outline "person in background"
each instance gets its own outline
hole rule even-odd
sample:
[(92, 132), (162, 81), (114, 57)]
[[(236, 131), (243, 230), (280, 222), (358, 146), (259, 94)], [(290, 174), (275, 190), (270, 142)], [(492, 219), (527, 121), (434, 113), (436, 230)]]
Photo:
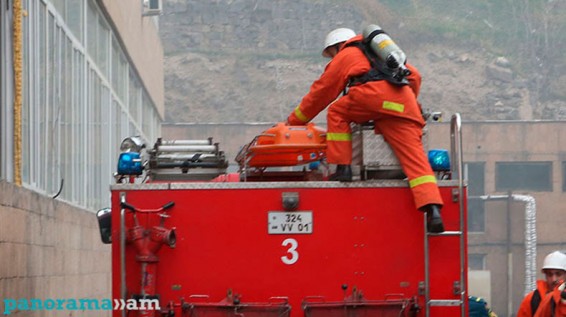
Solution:
[(535, 314), (545, 296), (550, 293), (563, 281), (566, 276), (566, 254), (559, 251), (556, 251), (549, 254), (545, 257), (541, 271), (545, 276), (545, 280), (538, 280), (536, 289), (526, 295), (520, 305), (517, 317), (530, 317), (535, 316)]
[(468, 300), (469, 310), (469, 317), (499, 317), (489, 308), (488, 304), (483, 298), (474, 296), (469, 296), (469, 302)]
[(566, 283), (562, 283), (551, 292), (546, 295), (541, 302), (537, 311), (534, 316), (537, 317), (566, 317)]
[(300, 103), (290, 114), (287, 119), (288, 125), (305, 125), (328, 106), (327, 121), (327, 149), (326, 156), (328, 163), (336, 165), (336, 172), (330, 176), (329, 180), (347, 182), (352, 181), (352, 172), (351, 168), (352, 154), (351, 122), (361, 123), (373, 120), (376, 128), (390, 145), (408, 179), (415, 203), (417, 209), (427, 213), (427, 231), (434, 233), (444, 232), (444, 227), (440, 212), (443, 202), (436, 182), (436, 178), (423, 148), (422, 139), (422, 130), (425, 124), (417, 99), (420, 87), (421, 77), (417, 69), (408, 63), (404, 64), (410, 72), (405, 83), (398, 85), (382, 78), (360, 82), (360, 78), (369, 73), (372, 67), (368, 58), (359, 46), (364, 38), (348, 28), (339, 28), (332, 31), (327, 35), (322, 55), (331, 59), (321, 76), (311, 86), (309, 93), (303, 97)]

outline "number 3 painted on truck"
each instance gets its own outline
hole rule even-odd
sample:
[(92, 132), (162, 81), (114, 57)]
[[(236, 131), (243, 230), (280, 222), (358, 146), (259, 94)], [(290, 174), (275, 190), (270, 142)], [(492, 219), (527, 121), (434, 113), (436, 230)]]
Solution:
[(299, 255), (297, 251), (296, 250), (298, 246), (298, 242), (295, 239), (291, 238), (287, 238), (289, 239), (285, 239), (282, 243), (282, 246), (285, 246), (290, 245), (290, 246), (287, 251), (287, 255), (286, 256), (282, 256), (281, 259), (284, 264), (291, 265), (297, 262)]

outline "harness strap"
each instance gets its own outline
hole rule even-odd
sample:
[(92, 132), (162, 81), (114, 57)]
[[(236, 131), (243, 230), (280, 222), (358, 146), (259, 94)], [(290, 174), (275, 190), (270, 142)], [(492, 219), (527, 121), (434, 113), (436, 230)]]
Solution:
[[(388, 69), (371, 51), (365, 43), (357, 41), (346, 44), (345, 48), (351, 46), (356, 47), (362, 51), (368, 60), (372, 68), (366, 73), (361, 75), (352, 77), (350, 78), (347, 86), (350, 87), (364, 84), (370, 81), (374, 81), (385, 80), (395, 85), (402, 86), (410, 84), (405, 77), (400, 80), (395, 77), (391, 70)], [(385, 33), (381, 30), (377, 30), (368, 35), (369, 40), (378, 34)]]
[(541, 295), (538, 289), (537, 288), (534, 292), (530, 302), (531, 306), (531, 315), (534, 316), (538, 308), (542, 298), (541, 299)]

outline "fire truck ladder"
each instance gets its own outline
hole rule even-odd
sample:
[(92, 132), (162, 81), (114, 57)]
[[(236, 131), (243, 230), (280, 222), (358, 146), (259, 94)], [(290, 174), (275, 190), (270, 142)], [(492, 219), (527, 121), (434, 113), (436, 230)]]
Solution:
[[(446, 231), (442, 233), (428, 233), (426, 229), (426, 217), (424, 222), (425, 226), (424, 252), (425, 258), (425, 271), (424, 292), (426, 307), (425, 316), (430, 317), (430, 307), (435, 306), (460, 306), (461, 317), (465, 317), (465, 303), (467, 299), (465, 280), (465, 255), (464, 218), (464, 212), (463, 195), (464, 191), (463, 174), (462, 144), (461, 125), (461, 118), (459, 114), (454, 114), (451, 119), (451, 155), (453, 162), (451, 166), (451, 173), (453, 178), (455, 174), (458, 178), (458, 187), (457, 192), (452, 195), (454, 200), (458, 201), (459, 205), (460, 226), (459, 231)], [(430, 237), (436, 239), (448, 236), (458, 236), (460, 245), (460, 278), (459, 282), (455, 282), (454, 289), (455, 294), (461, 295), (459, 300), (449, 299), (430, 299), (430, 282), (429, 241)]]

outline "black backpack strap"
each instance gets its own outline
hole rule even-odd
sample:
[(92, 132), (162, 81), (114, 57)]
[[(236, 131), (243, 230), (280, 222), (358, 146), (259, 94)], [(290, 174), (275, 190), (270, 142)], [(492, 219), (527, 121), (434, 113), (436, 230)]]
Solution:
[(348, 87), (360, 85), (366, 83), (370, 81), (374, 81), (385, 80), (395, 85), (403, 86), (409, 84), (408, 80), (405, 78), (398, 80), (390, 70), (388, 70), (375, 54), (371, 50), (367, 45), (363, 43), (358, 41), (348, 43), (343, 47), (356, 47), (362, 51), (370, 63), (371, 69), (366, 73), (358, 76), (352, 77), (349, 80)]
[(556, 302), (554, 300), (554, 298), (553, 298), (550, 303), (551, 313), (551, 317), (555, 317)]
[(531, 315), (534, 316), (536, 311), (538, 308), (541, 301), (541, 295), (538, 289), (537, 288), (534, 292), (530, 302), (531, 306)]
[(372, 68), (377, 68), (378, 66), (379, 60), (375, 54), (369, 49), (367, 44), (366, 44), (362, 41), (355, 41), (345, 44), (344, 48), (349, 47), (355, 47), (361, 50), (368, 59)]

